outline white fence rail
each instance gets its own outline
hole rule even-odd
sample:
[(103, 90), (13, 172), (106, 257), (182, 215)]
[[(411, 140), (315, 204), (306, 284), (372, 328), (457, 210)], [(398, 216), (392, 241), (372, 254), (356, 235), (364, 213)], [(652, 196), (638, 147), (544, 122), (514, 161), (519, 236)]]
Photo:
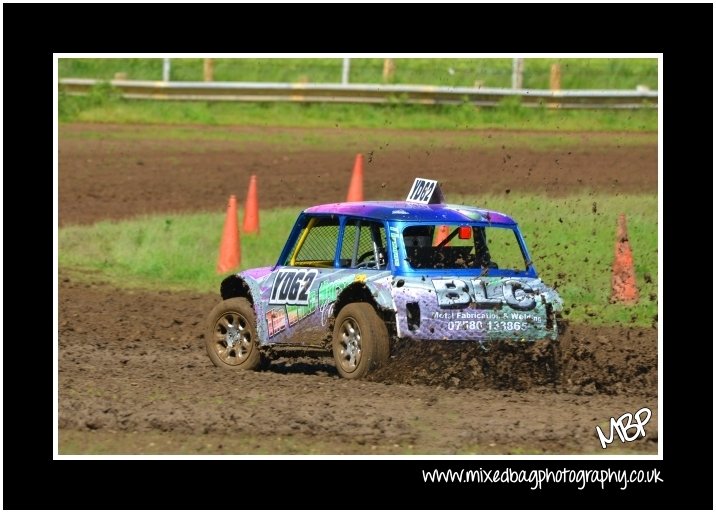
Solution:
[(293, 102), (362, 103), (455, 104), (469, 103), (478, 106), (495, 106), (507, 98), (518, 98), (523, 106), (532, 107), (543, 106), (555, 108), (618, 109), (657, 108), (659, 93), (655, 91), (627, 90), (560, 90), (487, 88), (410, 85), (343, 84), (224, 82), (187, 82), (79, 79), (66, 78), (59, 81), (61, 91), (70, 95), (88, 94), (97, 84), (108, 83), (120, 93), (123, 98), (132, 99), (202, 101)]

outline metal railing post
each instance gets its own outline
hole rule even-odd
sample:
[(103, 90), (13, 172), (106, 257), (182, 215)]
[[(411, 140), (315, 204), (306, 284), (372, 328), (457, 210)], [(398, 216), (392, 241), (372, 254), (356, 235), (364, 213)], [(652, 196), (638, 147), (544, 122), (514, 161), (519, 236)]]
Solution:
[(163, 59), (162, 80), (165, 82), (169, 82), (170, 78), (170, 70), (171, 66), (169, 58), (165, 58)]
[(350, 63), (350, 59), (349, 58), (345, 58), (343, 59), (342, 68), (342, 74), (341, 83), (344, 84), (348, 84), (349, 82)]
[(513, 58), (512, 75), (512, 89), (522, 89), (523, 85), (523, 78), (524, 58)]

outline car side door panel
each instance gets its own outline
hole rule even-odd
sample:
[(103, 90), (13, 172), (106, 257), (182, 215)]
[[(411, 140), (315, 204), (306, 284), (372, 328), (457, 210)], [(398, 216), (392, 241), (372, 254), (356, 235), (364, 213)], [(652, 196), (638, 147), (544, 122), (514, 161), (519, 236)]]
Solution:
[(355, 280), (356, 269), (333, 269), (294, 267), (286, 266), (277, 269), (271, 273), (261, 290), (261, 301), (264, 306), (263, 318), (257, 321), (265, 324), (267, 337), (264, 344), (321, 345), (329, 332), (328, 327), (334, 304), (341, 291)]

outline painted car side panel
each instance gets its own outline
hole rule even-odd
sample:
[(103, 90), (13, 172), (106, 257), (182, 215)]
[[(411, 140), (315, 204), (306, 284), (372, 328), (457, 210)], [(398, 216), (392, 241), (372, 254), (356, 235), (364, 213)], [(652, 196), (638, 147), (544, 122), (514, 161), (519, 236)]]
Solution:
[[(561, 300), (538, 279), (490, 278), (476, 276), (470, 279), (452, 277), (423, 277), (400, 278), (392, 290), (397, 312), (396, 319), (399, 336), (417, 340), (496, 340), (500, 339), (531, 340), (557, 337), (557, 327), (548, 320), (548, 307), (557, 312), (561, 310)], [(409, 317), (409, 312), (419, 312), (419, 319)]]
[(257, 321), (257, 328), (260, 345), (282, 344), (303, 345), (319, 345), (329, 333), (329, 322), (334, 306), (342, 291), (352, 284), (357, 283), (366, 286), (380, 307), (391, 311), (395, 309), (390, 289), (390, 271), (381, 271), (365, 269), (334, 269), (282, 266), (258, 278), (251, 278), (246, 271), (237, 275), (248, 283), (255, 301), (254, 305)]
[[(396, 279), (387, 271), (352, 269), (325, 269), (290, 267), (281, 267), (257, 279), (239, 273), (248, 285), (255, 300), (257, 327), (260, 344), (320, 345), (329, 333), (329, 323), (336, 300), (348, 286), (358, 283), (367, 287), (381, 309), (396, 312), (397, 336), (418, 340), (471, 340), (482, 341), (499, 339), (530, 340), (557, 337), (557, 326), (548, 322), (549, 308), (558, 313), (562, 307), (560, 298), (538, 279), (490, 278), (475, 276), (469, 279), (452, 277), (407, 277)], [(419, 321), (408, 319), (408, 312), (416, 307), (419, 311)], [(304, 284), (308, 285), (303, 298), (301, 294)]]

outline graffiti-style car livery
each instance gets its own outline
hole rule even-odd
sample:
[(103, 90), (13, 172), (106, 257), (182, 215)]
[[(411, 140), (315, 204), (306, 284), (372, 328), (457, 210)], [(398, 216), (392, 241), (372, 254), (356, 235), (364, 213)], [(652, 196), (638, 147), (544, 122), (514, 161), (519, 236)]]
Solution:
[(557, 318), (563, 306), (559, 295), (540, 280), (516, 221), (503, 213), (467, 206), (446, 204), (435, 180), (416, 179), (406, 201), (371, 201), (328, 204), (311, 207), (300, 213), (275, 266), (246, 270), (222, 280), (220, 291), (223, 300), (209, 313), (206, 346), (212, 362), (219, 367), (252, 369), (259, 366), (262, 354), (280, 347), (331, 348), (340, 376), (358, 379), (388, 360), (392, 341), (399, 339), (422, 341), (444, 340), (479, 343), (504, 339), (529, 342), (545, 338), (556, 339), (558, 334)]

